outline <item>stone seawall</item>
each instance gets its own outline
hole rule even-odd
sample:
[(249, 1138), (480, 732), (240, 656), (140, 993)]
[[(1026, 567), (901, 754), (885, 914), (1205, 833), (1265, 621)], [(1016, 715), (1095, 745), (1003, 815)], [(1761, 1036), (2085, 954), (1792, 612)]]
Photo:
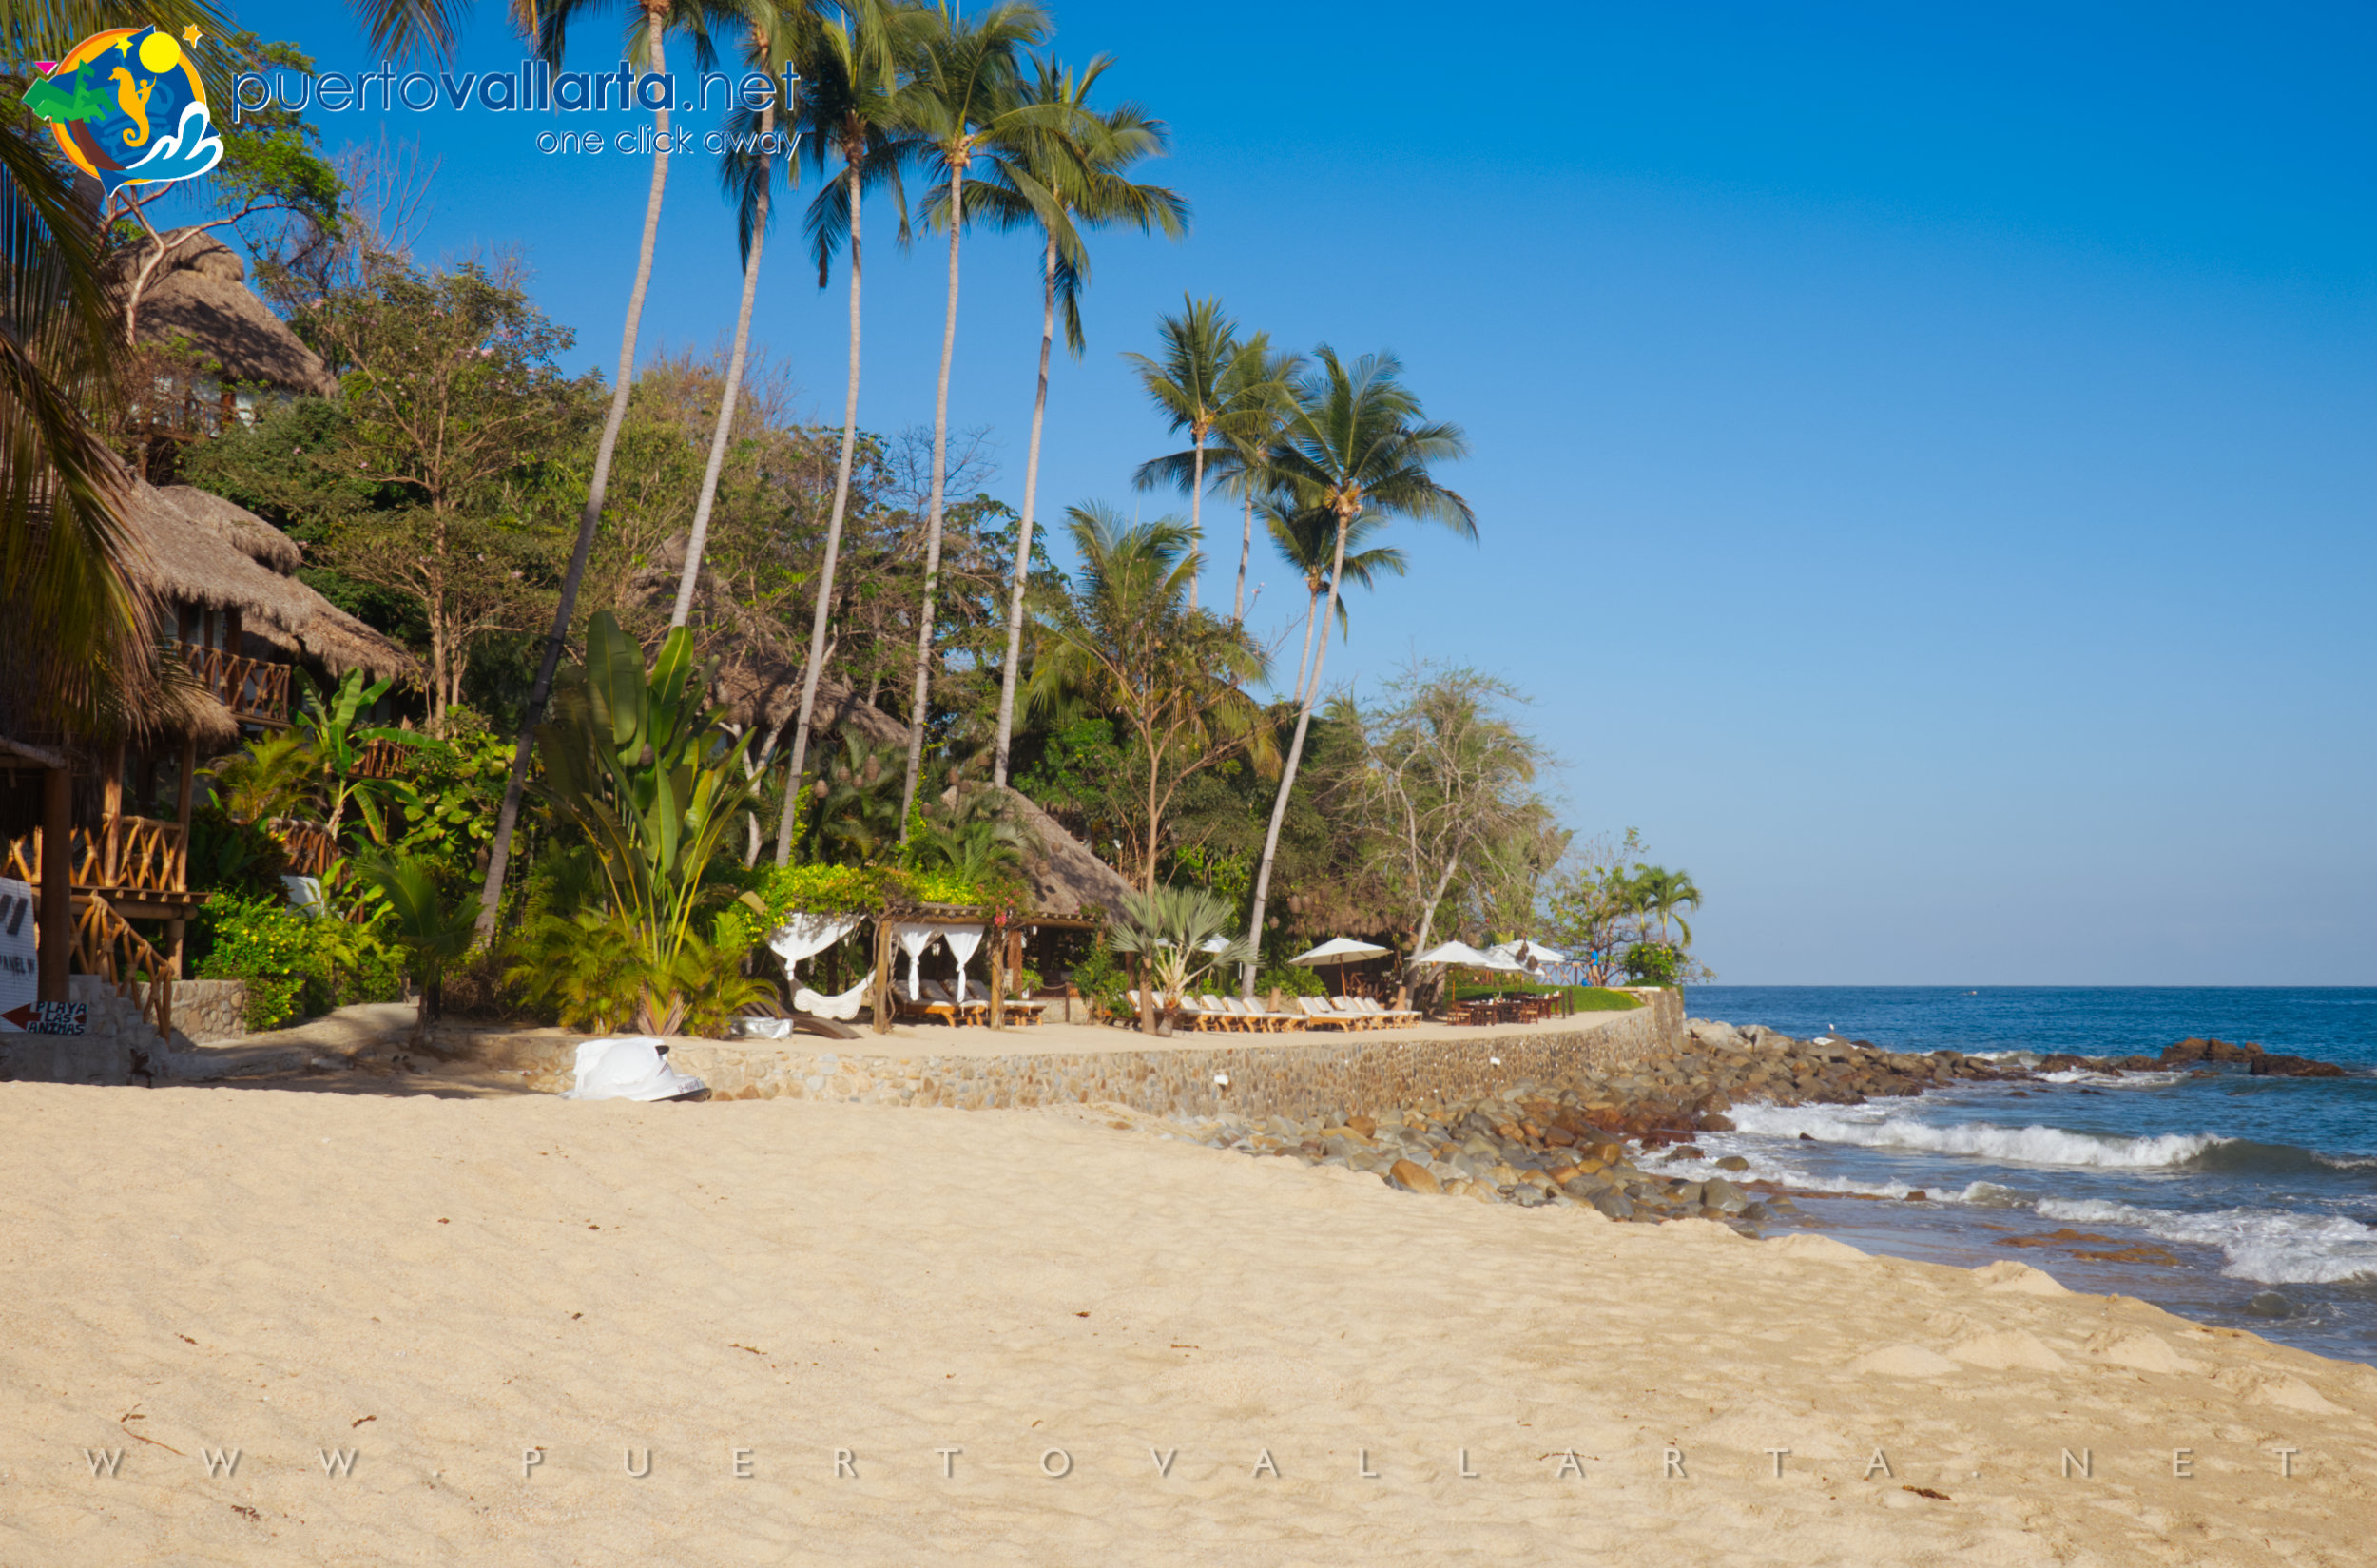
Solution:
[[(1025, 1108), (1056, 1103), (1109, 1102), (1160, 1116), (1279, 1115), (1301, 1117), (1399, 1107), (1424, 1098), (1477, 1098), (1499, 1094), (1523, 1082), (1550, 1090), (1672, 1053), (1682, 1042), (1680, 1005), (1597, 1016), (1571, 1031), (1401, 1040), (1391, 1034), (1347, 1035), (1286, 1043), (979, 1055), (867, 1054), (864, 1049), (831, 1051), (757, 1041), (670, 1040), (670, 1064), (702, 1079), (716, 1099), (786, 1098), (968, 1109)], [(524, 1071), (532, 1089), (565, 1088), (579, 1036), (543, 1031), (508, 1035), (439, 1030), (438, 1050)]]

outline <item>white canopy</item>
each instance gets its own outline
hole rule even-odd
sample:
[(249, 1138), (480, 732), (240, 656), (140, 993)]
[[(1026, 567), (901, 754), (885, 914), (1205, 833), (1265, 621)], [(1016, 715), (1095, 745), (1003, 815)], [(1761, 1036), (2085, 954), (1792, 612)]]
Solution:
[(1567, 961), (1564, 955), (1545, 945), (1525, 939), (1498, 945), (1489, 951), (1490, 955), (1522, 968), (1532, 969), (1542, 964), (1561, 964)]
[(1306, 966), (1338, 965), (1382, 956), (1390, 952), (1387, 948), (1347, 938), (1336, 938), (1288, 959), (1288, 963)]
[(1419, 956), (1412, 962), (1431, 964), (1448, 964), (1489, 969), (1502, 969), (1516, 967), (1458, 940), (1449, 940)]

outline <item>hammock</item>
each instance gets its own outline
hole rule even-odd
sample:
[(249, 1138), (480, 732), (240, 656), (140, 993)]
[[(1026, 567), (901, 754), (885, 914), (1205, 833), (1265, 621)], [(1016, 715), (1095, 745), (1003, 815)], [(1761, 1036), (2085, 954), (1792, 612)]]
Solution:
[(867, 995), (872, 986), (872, 979), (866, 979), (838, 996), (826, 997), (803, 986), (797, 989), (794, 999), (795, 1009), (803, 1014), (845, 1022), (857, 1018), (866, 1003)]

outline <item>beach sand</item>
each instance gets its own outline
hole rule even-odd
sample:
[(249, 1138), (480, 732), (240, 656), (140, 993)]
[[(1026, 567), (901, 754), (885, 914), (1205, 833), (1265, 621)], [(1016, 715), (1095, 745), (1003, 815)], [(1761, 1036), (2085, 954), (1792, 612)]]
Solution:
[[(772, 1102), (646, 1105), (214, 1087), (132, 1090), (0, 1084), (0, 1563), (1459, 1563), (1463, 1562), (2366, 1564), (2377, 1528), (2377, 1371), (2195, 1326), (2129, 1299), (2072, 1295), (2019, 1263), (1974, 1271), (1865, 1257), (1816, 1235), (1756, 1244), (1707, 1221), (1655, 1227), (1392, 1191), (1374, 1177), (1167, 1142), (1145, 1118), (1096, 1111), (967, 1113)], [(353, 1450), (350, 1473), (326, 1474), (323, 1450)]]

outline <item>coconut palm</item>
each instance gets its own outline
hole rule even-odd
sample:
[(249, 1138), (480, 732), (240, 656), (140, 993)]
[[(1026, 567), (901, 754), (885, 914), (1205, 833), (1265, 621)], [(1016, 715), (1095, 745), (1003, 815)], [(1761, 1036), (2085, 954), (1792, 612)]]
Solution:
[[(1344, 579), (1344, 561), (1352, 525), (1364, 514), (1440, 523), (1474, 541), (1475, 514), (1466, 500), (1436, 481), (1433, 466), (1466, 455), (1466, 441), (1457, 425), (1424, 420), (1419, 398), (1401, 383), (1401, 362), (1392, 354), (1366, 355), (1349, 366), (1328, 345), (1317, 349), (1318, 365), (1300, 379), (1297, 409), (1272, 451), (1268, 466), (1276, 480), (1300, 508), (1324, 509), (1334, 520), (1331, 569), (1311, 667), (1266, 836), (1253, 894), (1248, 941), (1259, 948), (1271, 867), (1321, 682), (1329, 629)], [(1256, 963), (1242, 964), (1242, 995), (1252, 997)]]
[(908, 231), (901, 169), (922, 152), (922, 142), (897, 123), (899, 64), (919, 48), (933, 13), (861, 0), (844, 0), (839, 16), (822, 21), (811, 35), (802, 68), (798, 152), (822, 179), (829, 154), (841, 158), (841, 177), (825, 183), (804, 219), (821, 289), (828, 281), (832, 258), (846, 241), (849, 252), (848, 356), (845, 416), (823, 557), (816, 585), (810, 641), (777, 842), (776, 864), (788, 864), (795, 826), (795, 807), (804, 772), (818, 688), (824, 660), (837, 568), (853, 472), (860, 371), (861, 217), (864, 191), (888, 188), (899, 214), (901, 235)]
[[(1304, 367), (1298, 355), (1271, 352), (1267, 333), (1259, 331), (1232, 345), (1219, 377), (1220, 407), (1211, 428), (1223, 444), (1211, 454), (1212, 470), (1242, 500), (1244, 514), (1232, 618), (1243, 622), (1256, 512), (1267, 485), (1268, 452), (1294, 408), (1295, 379)], [(1198, 469), (1208, 459), (1194, 448), (1143, 463), (1134, 475), (1134, 486), (1145, 491), (1168, 483), (1190, 492), (1202, 488)]]
[(948, 399), (957, 314), (961, 238), (981, 202), (970, 201), (966, 182), (977, 159), (1004, 159), (1002, 184), (1022, 194), (1061, 235), (1064, 245), (1076, 245), (1065, 214), (1048, 203), (1039, 183), (1010, 155), (1030, 131), (1061, 128), (1073, 115), (1067, 107), (1025, 102), (1016, 59), (1020, 50), (1042, 40), (1051, 28), (1045, 12), (1030, 0), (1000, 0), (968, 18), (946, 5), (935, 13), (938, 25), (909, 63), (910, 76), (899, 97), (899, 118), (930, 145), (929, 163), (940, 186), (928, 205), (928, 217), (949, 235), (944, 328), (938, 367), (921, 603), (901, 806), (901, 839), (905, 841), (922, 759), (947, 474)]
[(797, 3), (774, 10), (748, 30), (746, 65), (775, 82), (773, 93), (754, 117), (744, 104), (730, 119), (727, 145), (720, 169), (722, 186), (736, 204), (744, 278), (736, 322), (713, 436), (689, 530), (681, 580), (669, 623), (672, 629), (687, 624), (696, 590), (715, 494), (725, 456), (745, 360), (756, 290), (770, 215), (776, 159), (766, 146), (773, 139), (784, 91), (781, 73), (799, 49), (799, 34), (814, 18), (805, 5)]
[[(1320, 508), (1300, 509), (1270, 499), (1260, 504), (1267, 532), (1282, 559), (1303, 577), (1308, 595), (1307, 616), (1294, 703), (1301, 707), (1310, 680), (1313, 644), (1322, 600), (1330, 586), (1335, 547), (1335, 515)], [(1408, 563), (1403, 552), (1393, 546), (1361, 548), (1364, 539), (1385, 526), (1382, 518), (1367, 514), (1355, 519), (1348, 530), (1346, 553), (1340, 571), (1344, 581), (1370, 589), (1379, 573), (1406, 574)], [(1349, 628), (1349, 610), (1342, 594), (1335, 599), (1336, 624), (1341, 634)]]
[(1679, 911), (1698, 908), (1703, 898), (1689, 873), (1657, 866), (1644, 866), (1632, 879), (1628, 889), (1633, 909), (1642, 918), (1658, 920), (1661, 942), (1667, 942), (1670, 922), (1681, 929), (1685, 946), (1692, 941), (1692, 932)]
[(1132, 163), (1163, 153), (1168, 128), (1130, 103), (1101, 115), (1087, 105), (1092, 86), (1111, 62), (1101, 55), (1077, 76), (1048, 57), (1034, 57), (1035, 78), (1025, 93), (1029, 102), (1071, 109), (1073, 123), (1060, 128), (1024, 131), (1015, 159), (1046, 192), (1050, 205), (1069, 218), (1076, 242), (1065, 248), (1062, 226), (1038, 222), (1033, 205), (1008, 191), (998, 213), (1009, 221), (1035, 223), (1043, 241), (1042, 271), (1043, 319), (1023, 496), (1008, 617), (1008, 629), (993, 758), (994, 784), (1006, 786), (1036, 501), (1036, 483), (1049, 383), (1049, 365), (1060, 303), (1063, 311), (1068, 350), (1078, 359), (1084, 347), (1078, 296), (1089, 276), (1088, 255), (1076, 239), (1080, 228), (1132, 224), (1143, 233), (1157, 227), (1175, 240), (1185, 234), (1187, 204), (1176, 193), (1158, 185), (1131, 184), (1123, 173)]
[[(1160, 359), (1133, 353), (1124, 357), (1136, 367), (1143, 387), (1169, 420), (1171, 431), (1187, 430), (1191, 437), (1187, 474), (1175, 476), (1165, 458), (1144, 466), (1135, 477), (1142, 488), (1152, 487), (1151, 470), (1183, 484), (1191, 501), (1190, 548), (1202, 551), (1201, 507), (1207, 471), (1207, 441), (1225, 414), (1226, 396), (1222, 377), (1236, 350), (1236, 320), (1223, 314), (1219, 300), (1184, 298), (1184, 313), (1160, 319), (1158, 333), (1164, 346)], [(1189, 606), (1197, 605), (1197, 585), (1189, 584)]]
[[(574, 545), (561, 586), (555, 614), (526, 705), (523, 722), (489, 855), (477, 928), (482, 939), (493, 935), (535, 733), (551, 692), (602, 511), (613, 455), (630, 395), (641, 314), (649, 283), (671, 148), (667, 104), (653, 110), (657, 138), (636, 269), (626, 314), (611, 399), (599, 439)], [(640, 35), (629, 57), (646, 74), (666, 72), (666, 34), (674, 29), (692, 40), (697, 67), (707, 70), (716, 65), (711, 24), (763, 15), (772, 9), (771, 0), (620, 0), (640, 18)], [(569, 26), (609, 7), (609, 0), (514, 0), (514, 19), (531, 23), (538, 55), (557, 69), (563, 58)]]
[(1070, 508), (1070, 533), (1082, 569), (1075, 590), (1053, 599), (1041, 623), (1026, 702), (1036, 711), (1054, 711), (1078, 704), (1112, 718), (1127, 736), (1129, 788), (1139, 796), (1120, 824), (1140, 887), (1153, 887), (1170, 804), (1188, 776), (1244, 753), (1266, 773), (1277, 763), (1271, 729), (1244, 687), (1266, 674), (1266, 653), (1242, 628), (1186, 604), (1187, 590), (1200, 565), (1186, 526), (1175, 517), (1131, 525), (1107, 507)]

